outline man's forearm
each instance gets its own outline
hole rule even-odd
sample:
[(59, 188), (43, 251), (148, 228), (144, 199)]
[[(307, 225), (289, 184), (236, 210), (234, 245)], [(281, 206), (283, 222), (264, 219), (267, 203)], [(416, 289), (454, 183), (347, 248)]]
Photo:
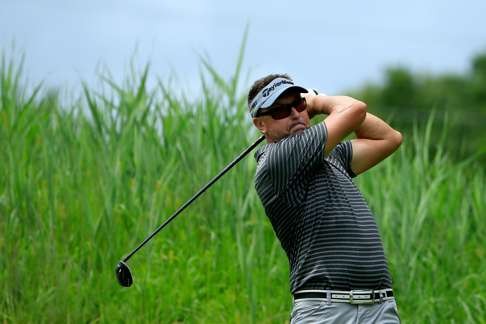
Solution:
[(334, 112), (340, 112), (348, 108), (354, 104), (358, 104), (365, 105), (364, 103), (358, 100), (348, 96), (335, 96), (315, 95), (309, 94), (307, 97), (309, 107), (310, 118), (318, 114), (325, 114), (329, 115)]
[(363, 138), (376, 140), (387, 139), (399, 136), (401, 137), (401, 134), (395, 130), (380, 118), (372, 114), (367, 112), (364, 120), (361, 124), (355, 131), (357, 138)]

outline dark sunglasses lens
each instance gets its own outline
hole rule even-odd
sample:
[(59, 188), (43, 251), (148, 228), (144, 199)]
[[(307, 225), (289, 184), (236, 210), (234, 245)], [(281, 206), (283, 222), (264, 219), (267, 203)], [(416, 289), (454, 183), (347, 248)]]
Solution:
[(284, 108), (280, 108), (270, 112), (271, 117), (274, 119), (283, 119), (288, 117), (291, 113), (291, 107), (286, 107)]
[(297, 100), (296, 101), (294, 104), (295, 109), (299, 112), (301, 112), (305, 110), (307, 105), (306, 102), (305, 98), (301, 98)]
[(264, 113), (270, 115), (273, 119), (277, 120), (286, 118), (291, 114), (292, 110), (292, 108), (294, 108), (299, 112), (303, 112), (306, 108), (306, 102), (305, 98), (298, 98), (290, 104), (281, 106), (273, 109), (267, 113)]
[(130, 270), (127, 264), (122, 261), (120, 261), (117, 266), (115, 270), (117, 279), (120, 285), (124, 287), (129, 287), (131, 286), (133, 282)]

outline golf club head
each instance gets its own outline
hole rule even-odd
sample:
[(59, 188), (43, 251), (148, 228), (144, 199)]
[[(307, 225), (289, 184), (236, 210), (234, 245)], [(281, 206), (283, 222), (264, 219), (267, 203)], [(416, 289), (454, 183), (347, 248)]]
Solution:
[(124, 287), (129, 287), (132, 285), (133, 281), (132, 276), (130, 270), (128, 266), (125, 262), (121, 261), (117, 264), (115, 271), (117, 279), (120, 285)]

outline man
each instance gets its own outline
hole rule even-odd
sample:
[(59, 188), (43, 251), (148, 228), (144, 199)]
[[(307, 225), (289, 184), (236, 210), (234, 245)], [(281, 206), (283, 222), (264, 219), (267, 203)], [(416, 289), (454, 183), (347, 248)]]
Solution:
[[(295, 85), (287, 74), (272, 74), (256, 81), (248, 94), (248, 104), (254, 125), (265, 135), (267, 143), (256, 151), (257, 168), (255, 178), (255, 187), (276, 234), (289, 259), (290, 273), (290, 286), (294, 300), (290, 323), (341, 323), (400, 322), (393, 294), (391, 278), (376, 223), (368, 205), (351, 179), (375, 165), (395, 151), (401, 145), (402, 135), (377, 117), (367, 112), (366, 104), (353, 98), (345, 96), (327, 96)], [(328, 115), (323, 122), (310, 127), (310, 119), (317, 114)], [(342, 141), (351, 132), (356, 133), (356, 139)]]

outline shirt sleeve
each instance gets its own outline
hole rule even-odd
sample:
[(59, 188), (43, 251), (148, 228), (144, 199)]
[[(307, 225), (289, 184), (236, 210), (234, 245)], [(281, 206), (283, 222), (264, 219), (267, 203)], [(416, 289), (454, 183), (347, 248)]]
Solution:
[(358, 176), (351, 170), (351, 163), (353, 154), (351, 141), (340, 142), (329, 154), (329, 158), (337, 162), (348, 174), (352, 178)]
[[(312, 169), (321, 164), (324, 159), (324, 148), (327, 138), (327, 129), (324, 123), (319, 123), (306, 129), (302, 132), (288, 137), (272, 145), (268, 153), (268, 158), (270, 177), (272, 180), (275, 193), (278, 194), (286, 190), (289, 185), (294, 182), (297, 186), (301, 182)], [(297, 192), (299, 190), (290, 190)]]

